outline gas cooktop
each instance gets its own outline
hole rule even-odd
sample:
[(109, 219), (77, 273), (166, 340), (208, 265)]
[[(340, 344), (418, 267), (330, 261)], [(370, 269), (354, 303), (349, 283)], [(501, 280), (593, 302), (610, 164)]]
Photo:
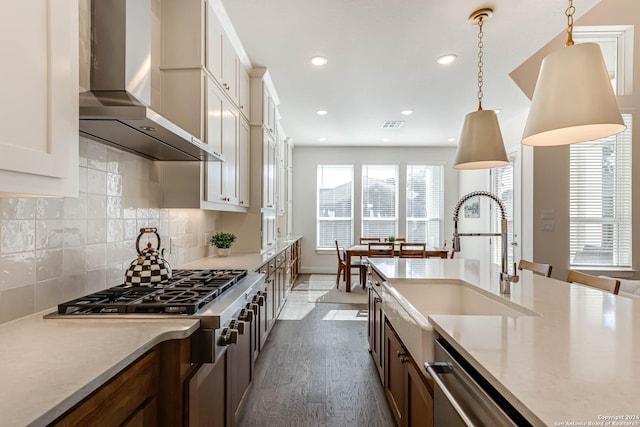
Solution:
[(247, 270), (174, 270), (172, 279), (167, 284), (158, 284), (151, 286), (143, 286), (121, 285), (87, 295), (58, 305), (58, 315), (114, 314), (194, 314), (241, 280), (247, 275)]

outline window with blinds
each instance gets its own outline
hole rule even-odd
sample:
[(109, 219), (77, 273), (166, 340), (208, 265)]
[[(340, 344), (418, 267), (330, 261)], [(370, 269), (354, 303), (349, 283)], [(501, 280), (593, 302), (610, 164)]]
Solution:
[(406, 237), (409, 242), (426, 242), (428, 246), (441, 247), (443, 243), (442, 236), (442, 222), (444, 193), (443, 172), (443, 165), (407, 165), (406, 194)]
[(353, 242), (353, 213), (354, 165), (318, 165), (317, 170), (317, 248), (335, 248), (336, 239), (341, 247), (349, 247)]
[[(507, 267), (513, 264), (514, 260), (513, 256), (513, 252), (511, 244), (513, 240), (513, 209), (514, 179), (513, 175), (514, 171), (513, 162), (514, 158), (509, 158), (510, 163), (500, 168), (491, 169), (491, 190), (504, 204), (507, 223), (507, 248), (508, 262)], [(495, 264), (501, 264), (502, 260), (502, 237), (492, 237), (490, 241), (491, 249), (491, 262)], [(500, 210), (492, 200), (490, 210), (491, 214), (492, 230), (495, 232), (501, 232), (502, 228), (501, 222), (502, 218)]]
[(616, 135), (595, 141), (570, 145), (570, 260), (572, 266), (624, 267), (631, 267), (631, 229), (632, 225), (631, 206), (631, 174), (632, 118), (630, 114), (623, 114), (626, 130)]
[(381, 237), (396, 236), (398, 228), (398, 180), (399, 170), (398, 165), (362, 165), (362, 225), (361, 236), (366, 237)]

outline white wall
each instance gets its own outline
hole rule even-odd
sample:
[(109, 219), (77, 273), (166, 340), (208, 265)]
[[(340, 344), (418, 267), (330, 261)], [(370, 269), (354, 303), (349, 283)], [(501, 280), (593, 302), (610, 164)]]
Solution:
[[(456, 148), (419, 148), (403, 147), (393, 148), (371, 147), (314, 147), (296, 146), (294, 150), (293, 175), (293, 233), (302, 235), (302, 271), (312, 273), (335, 273), (337, 264), (335, 251), (316, 251), (316, 175), (317, 165), (321, 163), (352, 163), (357, 166), (363, 163), (385, 163), (418, 162), (444, 164), (445, 199), (444, 204), (444, 239), (450, 242), (453, 231), (452, 211), (458, 199), (458, 173), (451, 167)], [(359, 204), (357, 194), (353, 209), (358, 212)], [(356, 176), (354, 181), (359, 182), (360, 177)]]

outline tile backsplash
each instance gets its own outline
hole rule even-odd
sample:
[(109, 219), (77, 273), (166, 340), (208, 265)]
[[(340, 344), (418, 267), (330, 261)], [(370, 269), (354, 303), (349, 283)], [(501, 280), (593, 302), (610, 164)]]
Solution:
[[(66, 300), (122, 283), (125, 270), (136, 255), (135, 243), (140, 227), (157, 227), (161, 237), (161, 247), (166, 249), (165, 255), (173, 269), (183, 264), (209, 255), (209, 248), (205, 244), (205, 233), (214, 233), (219, 222), (219, 213), (194, 209), (160, 209), (161, 193), (153, 162), (84, 138), (80, 137), (79, 198), (0, 198), (0, 324), (51, 307)], [(149, 233), (140, 240), (142, 248), (149, 240), (156, 247), (155, 237)]]

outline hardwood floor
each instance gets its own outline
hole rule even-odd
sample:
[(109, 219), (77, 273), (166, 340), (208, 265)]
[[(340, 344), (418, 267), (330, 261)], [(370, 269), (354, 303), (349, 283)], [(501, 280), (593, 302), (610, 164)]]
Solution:
[[(244, 427), (271, 426), (277, 427), (336, 426), (360, 426), (383, 427), (395, 425), (372, 359), (368, 352), (367, 335), (367, 305), (309, 303), (306, 290), (294, 290), (290, 294), (281, 314), (268, 339), (265, 349), (257, 360), (253, 384), (247, 398), (239, 425)], [(333, 320), (337, 318), (350, 320)]]

